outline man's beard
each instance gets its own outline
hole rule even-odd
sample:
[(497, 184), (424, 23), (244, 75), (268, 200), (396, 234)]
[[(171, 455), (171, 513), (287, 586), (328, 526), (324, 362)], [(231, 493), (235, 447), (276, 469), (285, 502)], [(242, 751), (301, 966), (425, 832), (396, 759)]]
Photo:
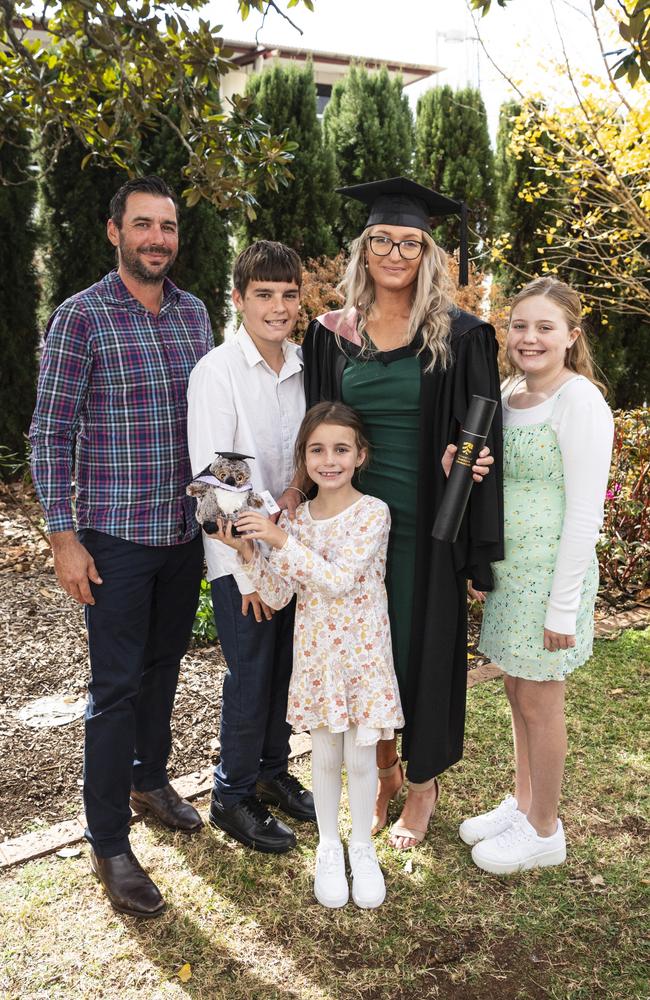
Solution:
[[(119, 254), (120, 263), (129, 274), (141, 283), (150, 284), (160, 284), (173, 265), (177, 254), (170, 251), (165, 247), (152, 245), (136, 250), (129, 249), (124, 245), (124, 241), (120, 237)], [(155, 270), (150, 270), (140, 256), (144, 252), (153, 252), (169, 255), (167, 262)]]

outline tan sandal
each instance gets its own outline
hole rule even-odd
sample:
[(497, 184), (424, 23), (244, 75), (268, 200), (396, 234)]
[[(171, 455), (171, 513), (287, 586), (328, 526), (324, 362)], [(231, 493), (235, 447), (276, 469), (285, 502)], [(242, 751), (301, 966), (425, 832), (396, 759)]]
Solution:
[[(373, 816), (371, 832), (373, 836), (386, 827), (388, 820), (388, 809), (390, 801), (394, 800), (400, 793), (404, 784), (404, 773), (400, 756), (398, 754), (393, 764), (386, 768), (378, 768), (379, 788)], [(398, 788), (386, 798), (385, 803), (382, 801), (381, 806), (382, 812), (377, 808), (381, 791), (381, 779), (392, 776), (398, 771), (401, 779)]]
[(416, 784), (417, 783), (409, 782), (409, 795), (426, 795), (434, 786), (437, 792), (433, 801), (426, 828), (422, 830), (406, 827), (402, 822), (401, 816), (391, 827), (389, 841), (392, 847), (399, 850), (407, 850), (411, 847), (398, 847), (393, 841), (394, 838), (399, 837), (416, 841), (416, 845), (422, 843), (428, 831), (428, 825), (435, 812), (440, 796), (440, 789), (438, 781), (436, 777), (425, 782)]

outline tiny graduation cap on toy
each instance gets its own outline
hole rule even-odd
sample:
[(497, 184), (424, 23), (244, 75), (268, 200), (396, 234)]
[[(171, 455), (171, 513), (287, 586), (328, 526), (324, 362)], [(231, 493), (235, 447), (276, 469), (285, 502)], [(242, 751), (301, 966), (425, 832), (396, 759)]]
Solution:
[[(217, 485), (224, 488), (224, 483), (216, 478), (212, 471), (212, 467), (219, 463), (213, 462), (195, 476), (193, 481), (199, 481), (207, 483), (210, 485)], [(240, 461), (242, 462), (255, 457), (238, 453), (221, 451), (214, 454), (218, 457), (229, 461)], [(246, 489), (253, 489), (250, 485)]]
[(371, 207), (366, 225), (396, 225), (415, 228), (431, 234), (431, 218), (457, 214), (461, 221), (459, 265), (459, 285), (468, 285), (468, 249), (467, 206), (465, 202), (452, 199), (404, 177), (397, 177), (335, 189), (339, 194), (359, 201)]

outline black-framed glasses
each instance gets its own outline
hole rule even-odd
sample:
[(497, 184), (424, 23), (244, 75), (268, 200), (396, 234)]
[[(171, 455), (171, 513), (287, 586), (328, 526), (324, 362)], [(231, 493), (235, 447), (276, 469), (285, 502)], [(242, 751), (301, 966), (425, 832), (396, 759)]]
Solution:
[(369, 237), (368, 241), (372, 252), (377, 256), (388, 256), (392, 251), (393, 247), (397, 247), (399, 255), (404, 259), (409, 260), (417, 259), (421, 253), (424, 243), (416, 240), (410, 240), (394, 241), (386, 236), (377, 235)]

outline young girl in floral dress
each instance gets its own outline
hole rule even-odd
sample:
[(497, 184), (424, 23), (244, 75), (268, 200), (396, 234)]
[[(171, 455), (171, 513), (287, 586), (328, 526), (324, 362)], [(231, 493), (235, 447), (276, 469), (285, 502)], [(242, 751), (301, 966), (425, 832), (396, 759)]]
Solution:
[[(352, 828), (348, 849), (354, 903), (363, 908), (377, 908), (385, 898), (384, 880), (370, 837), (377, 778), (375, 746), (379, 739), (390, 739), (404, 722), (393, 664), (384, 575), (391, 515), (385, 502), (359, 493), (352, 484), (353, 476), (368, 462), (368, 444), (358, 415), (342, 403), (319, 403), (308, 412), (297, 435), (296, 466), (317, 486), (317, 495), (297, 508), (294, 521), (282, 514), (277, 524), (256, 513), (243, 514), (236, 523), (242, 537), (233, 537), (229, 525), (219, 537), (236, 549), (254, 588), (271, 608), (280, 609), (297, 593), (293, 668), (288, 701), (288, 720), (296, 731), (312, 732), (312, 777), (320, 840), (317, 852), (314, 891), (319, 902), (326, 907), (342, 907), (348, 900), (349, 892), (338, 822), (343, 763), (346, 769)], [(259, 546), (261, 541), (271, 548), (267, 558)]]
[(489, 812), (464, 821), (459, 832), (462, 840), (473, 846), (472, 858), (481, 869), (498, 874), (563, 863), (566, 856), (565, 837), (558, 810), (567, 743), (564, 713), (565, 678), (590, 657), (592, 651), (594, 604), (599, 583), (595, 545), (602, 521), (613, 435), (613, 417), (595, 380), (589, 349), (582, 327), (580, 298), (572, 288), (552, 277), (542, 277), (526, 285), (513, 300), (507, 340), (508, 355), (518, 374), (503, 389), (505, 560), (494, 564), (495, 589), (487, 596), (479, 649), (502, 667), (512, 714), (516, 772), (515, 793)]

